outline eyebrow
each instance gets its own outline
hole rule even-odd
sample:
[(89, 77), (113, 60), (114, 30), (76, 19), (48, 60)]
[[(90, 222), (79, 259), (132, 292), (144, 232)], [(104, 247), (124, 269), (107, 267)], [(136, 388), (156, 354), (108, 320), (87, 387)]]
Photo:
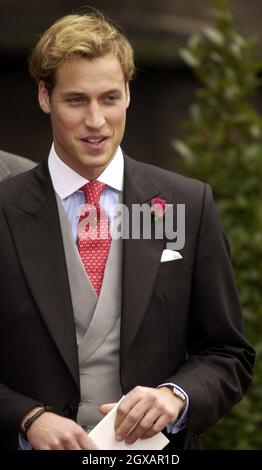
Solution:
[(64, 97), (73, 96), (71, 95), (76, 96), (84, 96), (85, 94), (85, 93), (77, 91), (72, 90), (72, 91), (63, 92), (60, 94)]
[[(63, 92), (61, 93), (63, 97), (76, 96), (89, 96), (84, 92), (82, 92), (74, 90), (68, 90), (70, 91)], [(101, 92), (101, 96), (107, 95), (110, 94), (122, 94), (122, 90), (117, 88), (115, 89), (111, 89), (106, 91), (102, 93)]]

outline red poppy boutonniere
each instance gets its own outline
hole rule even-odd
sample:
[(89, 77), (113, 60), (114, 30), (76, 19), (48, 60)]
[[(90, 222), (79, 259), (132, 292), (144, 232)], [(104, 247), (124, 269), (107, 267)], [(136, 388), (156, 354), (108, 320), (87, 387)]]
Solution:
[(160, 217), (161, 219), (164, 215), (168, 207), (168, 204), (167, 204), (165, 199), (160, 198), (156, 197), (151, 200), (151, 209), (152, 219), (155, 223)]

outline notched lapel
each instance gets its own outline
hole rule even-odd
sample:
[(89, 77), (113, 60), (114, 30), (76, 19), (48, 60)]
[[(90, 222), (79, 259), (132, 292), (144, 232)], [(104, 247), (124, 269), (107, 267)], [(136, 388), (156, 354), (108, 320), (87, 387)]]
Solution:
[(79, 379), (76, 340), (71, 298), (58, 215), (56, 201), (46, 164), (42, 164), (33, 174), (32, 180), (27, 186), (17, 206), (6, 207), (5, 211), (25, 276), (39, 310), (51, 335), (71, 373), (77, 385), (79, 386)]
[[(122, 304), (121, 333), (121, 359), (123, 360), (133, 342), (142, 322), (151, 298), (156, 280), (160, 262), (161, 255), (166, 243), (164, 239), (140, 239), (136, 240), (126, 239), (123, 244), (123, 263)], [(153, 198), (160, 196), (165, 199), (165, 194), (161, 193), (161, 189), (157, 187), (157, 182), (148, 182), (145, 174), (141, 173), (140, 168), (137, 172), (137, 165), (135, 161), (125, 158), (125, 167), (124, 202), (127, 206), (130, 214), (131, 212), (132, 204), (142, 204), (146, 202), (150, 203)]]

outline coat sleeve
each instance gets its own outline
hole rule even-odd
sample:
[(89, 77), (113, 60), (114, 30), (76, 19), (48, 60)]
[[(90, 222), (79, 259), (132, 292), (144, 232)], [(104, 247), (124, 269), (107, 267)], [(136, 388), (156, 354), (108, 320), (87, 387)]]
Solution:
[(205, 185), (203, 200), (202, 212), (193, 273), (187, 343), (188, 357), (186, 361), (172, 378), (172, 381), (184, 389), (188, 394), (190, 402), (187, 427), (185, 434), (185, 444), (195, 438), (225, 415), (242, 397), (251, 382), (255, 353), (244, 337), (243, 328), (243, 321), (239, 299), (231, 263), (228, 243), (216, 208), (213, 199), (210, 187)]

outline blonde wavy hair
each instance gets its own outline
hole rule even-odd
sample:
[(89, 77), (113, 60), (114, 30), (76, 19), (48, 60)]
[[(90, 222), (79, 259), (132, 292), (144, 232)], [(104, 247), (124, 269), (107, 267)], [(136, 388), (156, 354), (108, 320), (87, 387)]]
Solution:
[(135, 70), (133, 49), (126, 37), (108, 20), (104, 16), (101, 12), (96, 11), (88, 14), (76, 14), (64, 16), (55, 22), (40, 38), (29, 58), (29, 72), (38, 84), (42, 79), (50, 93), (55, 85), (56, 73), (57, 68), (64, 62), (77, 56), (91, 59), (100, 58), (110, 54), (119, 60), (123, 73), (125, 83), (128, 83), (132, 78)]

